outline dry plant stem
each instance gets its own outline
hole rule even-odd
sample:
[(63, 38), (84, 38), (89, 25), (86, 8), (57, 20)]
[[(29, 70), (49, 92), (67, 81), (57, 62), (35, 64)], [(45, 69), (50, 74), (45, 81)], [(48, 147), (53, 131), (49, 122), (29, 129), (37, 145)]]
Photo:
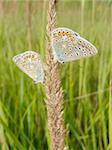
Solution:
[(48, 119), (48, 127), (50, 135), (50, 139), (51, 143), (50, 148), (52, 150), (63, 150), (64, 148), (64, 143), (65, 133), (63, 117), (63, 92), (61, 87), (60, 86), (59, 68), (59, 64), (58, 63), (53, 61), (52, 48), (51, 50), (50, 40), (50, 36), (51, 32), (54, 28), (55, 24), (56, 11), (55, 10), (56, 1), (54, 0), (49, 0), (48, 18), (47, 31), (47, 35), (46, 52), (46, 58), (47, 68), (45, 78), (46, 97), (46, 101)]
[(4, 2), (2, 1), (0, 1), (0, 16), (2, 16), (4, 11)]
[(26, 11), (27, 25), (27, 33), (28, 43), (28, 47), (30, 51), (32, 47), (32, 36), (31, 38), (32, 33), (32, 29), (30, 28), (32, 28), (31, 17), (31, 12), (32, 14), (31, 9), (31, 1), (26, 1)]
[(18, 11), (18, 1), (17, 0), (13, 0), (12, 3), (12, 10), (14, 15), (16, 16)]

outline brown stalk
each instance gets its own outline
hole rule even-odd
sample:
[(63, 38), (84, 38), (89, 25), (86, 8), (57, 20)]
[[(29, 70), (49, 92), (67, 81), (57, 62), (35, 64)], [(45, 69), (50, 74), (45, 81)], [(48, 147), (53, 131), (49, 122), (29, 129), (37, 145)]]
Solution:
[(65, 133), (63, 116), (63, 91), (60, 85), (59, 67), (59, 66), (58, 62), (54, 62), (53, 59), (52, 51), (50, 41), (51, 31), (55, 28), (56, 14), (56, 9), (55, 11), (56, 4), (56, 0), (49, 0), (48, 16), (47, 33), (46, 51), (46, 58), (47, 68), (45, 74), (45, 80), (46, 98), (46, 104), (47, 108), (48, 126), (50, 138), (50, 149), (53, 150), (64, 150), (65, 144), (64, 145)]
[(2, 1), (0, 1), (0, 16), (3, 16), (4, 8), (4, 2)]
[(12, 3), (12, 11), (15, 16), (17, 15), (18, 9), (18, 1), (17, 0), (13, 0)]
[(26, 10), (27, 24), (27, 33), (28, 43), (28, 47), (30, 51), (32, 47), (32, 35), (31, 37), (32, 33), (32, 28), (31, 17), (32, 19), (31, 15), (32, 11), (31, 10), (31, 1), (26, 1)]

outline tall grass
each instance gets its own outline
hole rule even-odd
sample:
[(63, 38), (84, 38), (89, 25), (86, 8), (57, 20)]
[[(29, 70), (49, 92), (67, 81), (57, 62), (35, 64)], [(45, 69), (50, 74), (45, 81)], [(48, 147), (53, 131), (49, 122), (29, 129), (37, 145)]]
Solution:
[[(60, 71), (65, 98), (64, 107), (64, 112), (65, 124), (69, 130), (68, 136), (66, 140), (70, 150), (78, 149), (85, 150), (95, 150), (108, 149), (110, 148), (109, 141), (109, 133), (112, 129), (112, 127), (109, 128), (109, 119), (111, 122), (111, 116), (109, 116), (108, 111), (111, 104), (109, 101), (109, 91), (102, 92), (104, 89), (109, 87), (109, 82), (112, 77), (110, 73), (112, 68), (112, 21), (111, 23), (112, 17), (112, 3), (108, 1), (95, 1), (94, 5), (92, 1), (87, 1), (85, 0), (83, 10), (81, 1), (72, 1), (70, 2), (60, 1), (58, 5), (57, 18), (57, 26), (63, 26), (68, 27), (74, 30), (94, 44), (98, 50), (98, 55), (82, 60), (83, 64), (78, 61), (67, 63), (61, 66), (61, 71)], [(0, 134), (0, 143), (2, 149), (29, 149), (47, 150), (49, 141), (48, 136), (46, 122), (46, 111), (44, 101), (44, 93), (42, 85), (34, 85), (33, 81), (24, 74), (13, 64), (12, 59), (13, 56), (28, 49), (27, 26), (25, 8), (25, 2), (17, 1), (18, 11), (14, 14), (12, 10), (12, 1), (8, 1), (4, 3), (3, 17), (0, 13)], [(48, 3), (44, 1), (44, 3), (40, 1), (33, 1), (32, 4), (32, 49), (37, 50), (42, 54), (42, 58), (44, 58), (44, 50), (45, 44), (43, 41), (45, 40), (46, 10)], [(97, 90), (97, 93), (93, 95), (91, 93)], [(86, 97), (79, 98), (84, 95)], [(83, 20), (83, 26), (82, 23), (82, 18)]]

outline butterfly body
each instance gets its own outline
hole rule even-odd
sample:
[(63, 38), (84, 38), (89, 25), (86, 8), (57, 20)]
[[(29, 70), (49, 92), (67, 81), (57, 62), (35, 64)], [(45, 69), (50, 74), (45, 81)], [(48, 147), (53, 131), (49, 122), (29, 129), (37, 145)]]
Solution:
[(25, 73), (35, 81), (35, 83), (37, 83), (42, 82), (43, 84), (44, 76), (43, 65), (40, 58), (39, 54), (33, 51), (28, 51), (24, 52), (13, 57), (13, 60), (16, 65)]
[(72, 31), (71, 29), (65, 28), (57, 28), (53, 30), (51, 34), (51, 44), (54, 56), (54, 58), (60, 62), (60, 63), (65, 62), (67, 62), (75, 60), (86, 57), (89, 57), (96, 54), (97, 52), (96, 48), (89, 42), (83, 38), (81, 37), (80, 36), (77, 32)]

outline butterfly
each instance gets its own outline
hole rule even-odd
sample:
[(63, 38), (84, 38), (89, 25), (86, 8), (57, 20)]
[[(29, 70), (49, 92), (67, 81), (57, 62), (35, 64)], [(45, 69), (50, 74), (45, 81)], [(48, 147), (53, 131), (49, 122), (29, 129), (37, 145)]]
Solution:
[(35, 81), (35, 83), (39, 83), (39, 82), (43, 83), (44, 77), (44, 73), (43, 64), (40, 58), (39, 54), (33, 51), (26, 51), (13, 57), (13, 62), (25, 73)]
[(51, 36), (51, 45), (54, 57), (54, 59), (60, 62), (61, 63), (67, 62), (80, 59), (83, 58), (92, 56), (96, 54), (97, 54), (97, 50), (95, 46), (90, 43), (90, 42), (85, 39), (81, 37), (80, 36), (77, 32), (72, 31), (71, 29), (65, 28), (57, 28), (53, 30), (52, 29)]

